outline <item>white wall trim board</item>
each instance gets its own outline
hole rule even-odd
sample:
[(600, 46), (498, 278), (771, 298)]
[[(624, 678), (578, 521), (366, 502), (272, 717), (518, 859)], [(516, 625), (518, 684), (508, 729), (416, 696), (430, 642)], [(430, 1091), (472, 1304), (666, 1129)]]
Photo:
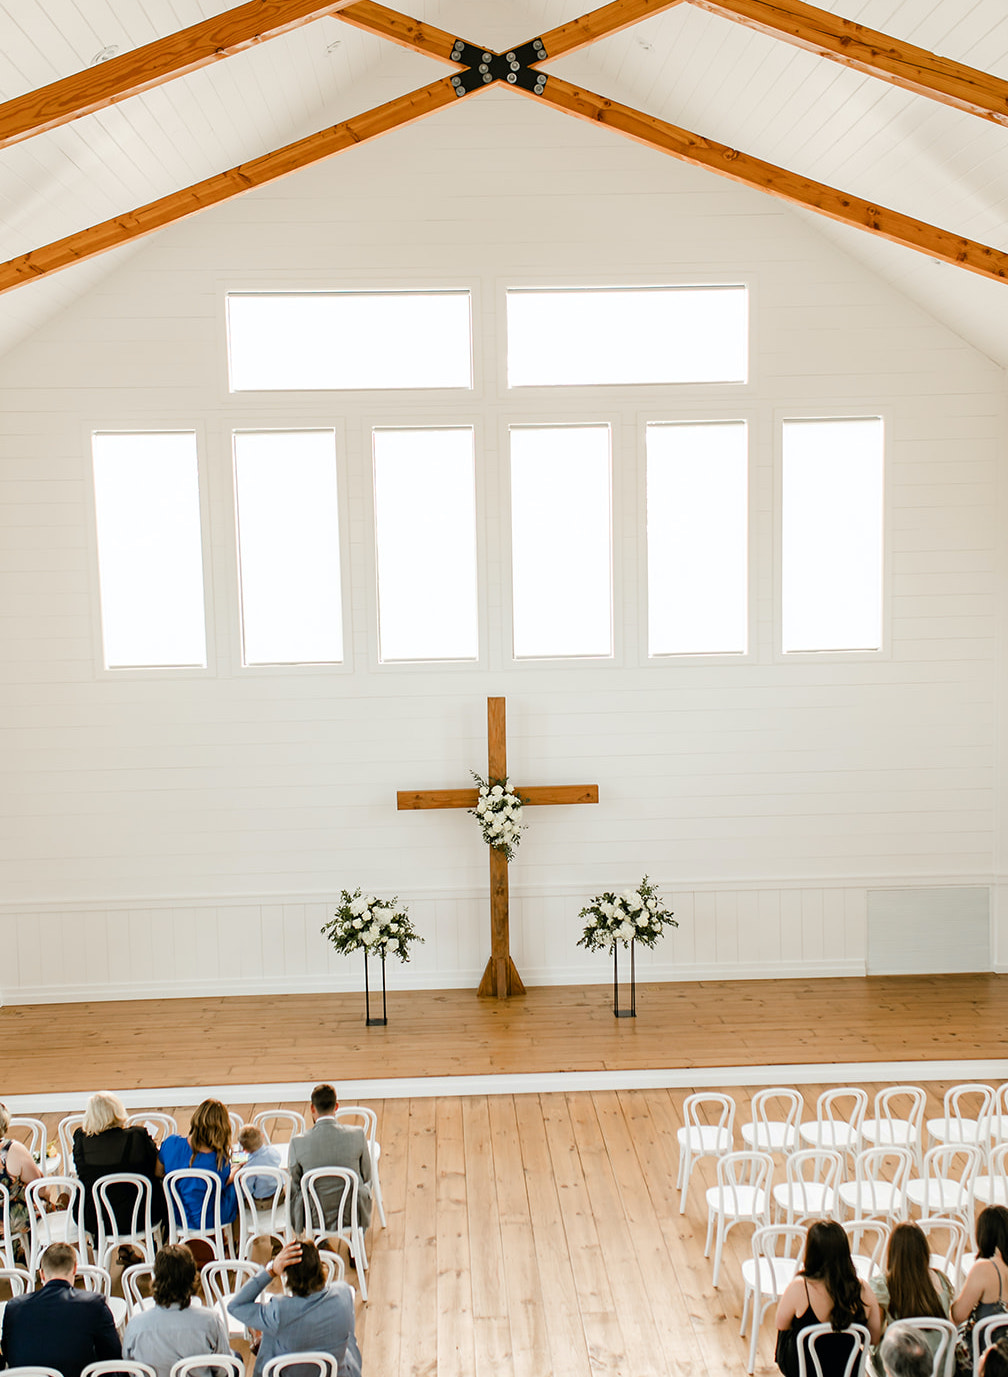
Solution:
[[(769, 1067), (719, 1067), (640, 1069), (621, 1071), (595, 1071), (338, 1081), (339, 1100), (344, 1105), (376, 1099), (427, 1098), (454, 1096), (533, 1094), (668, 1088), (672, 1089), (750, 1086), (866, 1083), (873, 1084), (980, 1080), (999, 1084), (1008, 1078), (1008, 1060), (923, 1061), (919, 1062), (786, 1064)], [(314, 1082), (155, 1087), (118, 1092), (127, 1109), (196, 1105), (207, 1097), (217, 1097), (228, 1103), (300, 1102), (309, 1100)], [(84, 1109), (89, 1092), (70, 1091), (6, 1097), (5, 1103), (13, 1113), (44, 1113)]]

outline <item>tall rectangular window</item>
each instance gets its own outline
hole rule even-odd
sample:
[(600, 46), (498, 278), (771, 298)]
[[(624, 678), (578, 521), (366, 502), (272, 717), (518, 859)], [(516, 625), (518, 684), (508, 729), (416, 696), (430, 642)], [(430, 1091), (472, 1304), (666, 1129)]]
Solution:
[(785, 421), (783, 426), (782, 521), (782, 643), (784, 652), (880, 649), (882, 642), (883, 576), (883, 496), (884, 450), (883, 424), (880, 417)]
[(384, 662), (415, 660), (472, 660), (478, 658), (478, 629), (474, 449), (473, 429), (469, 427), (434, 429), (375, 429), (373, 447), (380, 659)]
[(463, 290), (432, 292), (232, 293), (227, 296), (227, 319), (231, 391), (270, 390), (472, 388), (472, 362), (470, 292)]
[(207, 664), (199, 488), (196, 437), (193, 432), (94, 433), (92, 448), (104, 661), (106, 668), (166, 666), (203, 666)]
[(612, 543), (610, 433), (608, 425), (520, 426), (510, 430), (513, 617), (514, 657), (610, 656), (613, 652), (612, 607)]
[(649, 424), (646, 429), (647, 463), (647, 521), (649, 654), (744, 653), (747, 646), (748, 455), (746, 423), (740, 422), (691, 424)]
[(245, 665), (340, 662), (343, 657), (342, 611), (335, 436), (332, 430), (311, 431), (238, 432), (233, 437), (243, 659)]
[(748, 340), (748, 293), (745, 286), (568, 289), (516, 289), (507, 291), (507, 362), (509, 387), (536, 386), (725, 382), (745, 382), (747, 374)]

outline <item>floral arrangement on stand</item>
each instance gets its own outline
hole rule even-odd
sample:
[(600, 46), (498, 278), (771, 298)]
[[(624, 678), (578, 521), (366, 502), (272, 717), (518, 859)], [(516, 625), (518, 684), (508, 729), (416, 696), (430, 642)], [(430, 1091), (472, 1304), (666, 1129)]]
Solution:
[(666, 927), (679, 927), (672, 910), (663, 907), (659, 894), (645, 874), (638, 888), (625, 891), (621, 894), (606, 892), (596, 896), (580, 911), (579, 916), (587, 921), (578, 945), (592, 951), (608, 950), (618, 944), (628, 946), (634, 941), (653, 949)]
[(363, 894), (359, 886), (352, 894), (346, 890), (341, 891), (340, 904), (333, 918), (323, 925), (321, 931), (340, 954), (363, 949), (366, 955), (378, 955), (384, 960), (388, 953), (405, 962), (410, 959), (409, 945), (423, 940), (412, 926), (406, 907), (396, 912), (397, 897), (382, 899), (372, 894)]
[(521, 824), (523, 809), (523, 801), (515, 789), (509, 786), (506, 779), (498, 781), (483, 780), (476, 772), (471, 772), (479, 787), (479, 797), (475, 808), (468, 810), (480, 823), (484, 840), (488, 846), (503, 853), (509, 863), (512, 859), (520, 841), (520, 835), (525, 829)]

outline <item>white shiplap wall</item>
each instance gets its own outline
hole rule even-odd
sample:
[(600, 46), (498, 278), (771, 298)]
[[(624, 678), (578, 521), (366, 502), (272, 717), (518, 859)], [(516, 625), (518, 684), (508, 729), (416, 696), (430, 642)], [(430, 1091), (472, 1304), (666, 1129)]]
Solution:
[[(1005, 780), (996, 706), (1003, 691), (1005, 386), (1002, 372), (775, 203), (528, 104), (491, 94), (429, 121), (168, 231), (0, 364), (0, 584), (4, 882), (0, 905), (0, 991), (7, 1001), (217, 990), (358, 987), (359, 964), (330, 958), (317, 933), (341, 886), (360, 883), (407, 899), (427, 943), (392, 982), (429, 987), (472, 983), (485, 963), (486, 854), (464, 814), (396, 814), (395, 789), (458, 785), (485, 762), (485, 696), (507, 695), (511, 777), (528, 783), (599, 782), (599, 808), (535, 810), (512, 873), (514, 953), (526, 981), (607, 980), (607, 964), (576, 949), (578, 908), (595, 889), (636, 881), (646, 869), (673, 899), (682, 927), (641, 969), (642, 978), (853, 973), (865, 969), (867, 892), (885, 887), (993, 886), (993, 938), (999, 933), (999, 794)], [(92, 427), (195, 426), (199, 436), (207, 510), (212, 665), (206, 673), (107, 675), (98, 668), (87, 440)], [(470, 285), (476, 303), (478, 383), (471, 398), (336, 395), (231, 399), (225, 388), (222, 294), (226, 287), (351, 286)], [(240, 670), (228, 440), (233, 425), (335, 424), (340, 442), (352, 659), (341, 670)], [(588, 390), (509, 397), (503, 386), (502, 290), (513, 283), (744, 281), (753, 287), (753, 380), (743, 388)], [(777, 434), (784, 415), (883, 414), (888, 435), (888, 641), (883, 655), (781, 659), (776, 653)], [(506, 424), (586, 417), (614, 425), (617, 657), (608, 664), (511, 664), (507, 652)], [(377, 667), (367, 439), (371, 424), (472, 422), (480, 458), (482, 660), (477, 667)], [(645, 420), (744, 415), (752, 434), (752, 652), (743, 660), (647, 663), (641, 432)]]

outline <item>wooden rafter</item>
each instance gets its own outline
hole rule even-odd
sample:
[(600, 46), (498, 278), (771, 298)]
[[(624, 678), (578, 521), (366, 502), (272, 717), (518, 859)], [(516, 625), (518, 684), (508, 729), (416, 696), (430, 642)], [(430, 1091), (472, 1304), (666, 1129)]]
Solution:
[(758, 159), (567, 83), (555, 76), (550, 78), (544, 93), (535, 99), (576, 117), (617, 131), (644, 145), (843, 223), (879, 236), (995, 280), (1008, 281), (1008, 253), (974, 242), (896, 211), (873, 204)]
[[(826, 216), (996, 280), (1008, 280), (1008, 254), (813, 181), (549, 76), (544, 89), (536, 82), (534, 98), (581, 119), (610, 127), (641, 143)], [(454, 103), (462, 94), (457, 76), (430, 85), (282, 149), (0, 265), (0, 292), (147, 234), (183, 218)], [(1008, 119), (998, 108), (998, 99), (1008, 108), (1007, 83), (903, 45), (795, 0), (688, 0), (694, 4), (783, 37), (819, 53), (993, 119)], [(309, 0), (256, 0), (228, 15), (283, 6), (288, 20), (293, 6), (300, 5), (303, 23), (320, 13), (336, 13), (345, 22), (459, 68), (457, 37), (369, 0), (342, 5), (333, 0), (308, 16)], [(684, 0), (614, 0), (606, 5), (541, 36), (547, 58), (530, 60), (529, 67), (585, 46)]]
[(982, 118), (1008, 125), (1008, 82), (934, 54), (798, 0), (688, 0), (697, 7), (794, 44), (806, 50)]
[(301, 140), (112, 219), (59, 240), (0, 265), (0, 293), (95, 256), (310, 165), (412, 123), (460, 99), (447, 77)]
[(339, 10), (348, 0), (251, 0), (240, 6), (0, 105), (0, 149), (138, 94)]

